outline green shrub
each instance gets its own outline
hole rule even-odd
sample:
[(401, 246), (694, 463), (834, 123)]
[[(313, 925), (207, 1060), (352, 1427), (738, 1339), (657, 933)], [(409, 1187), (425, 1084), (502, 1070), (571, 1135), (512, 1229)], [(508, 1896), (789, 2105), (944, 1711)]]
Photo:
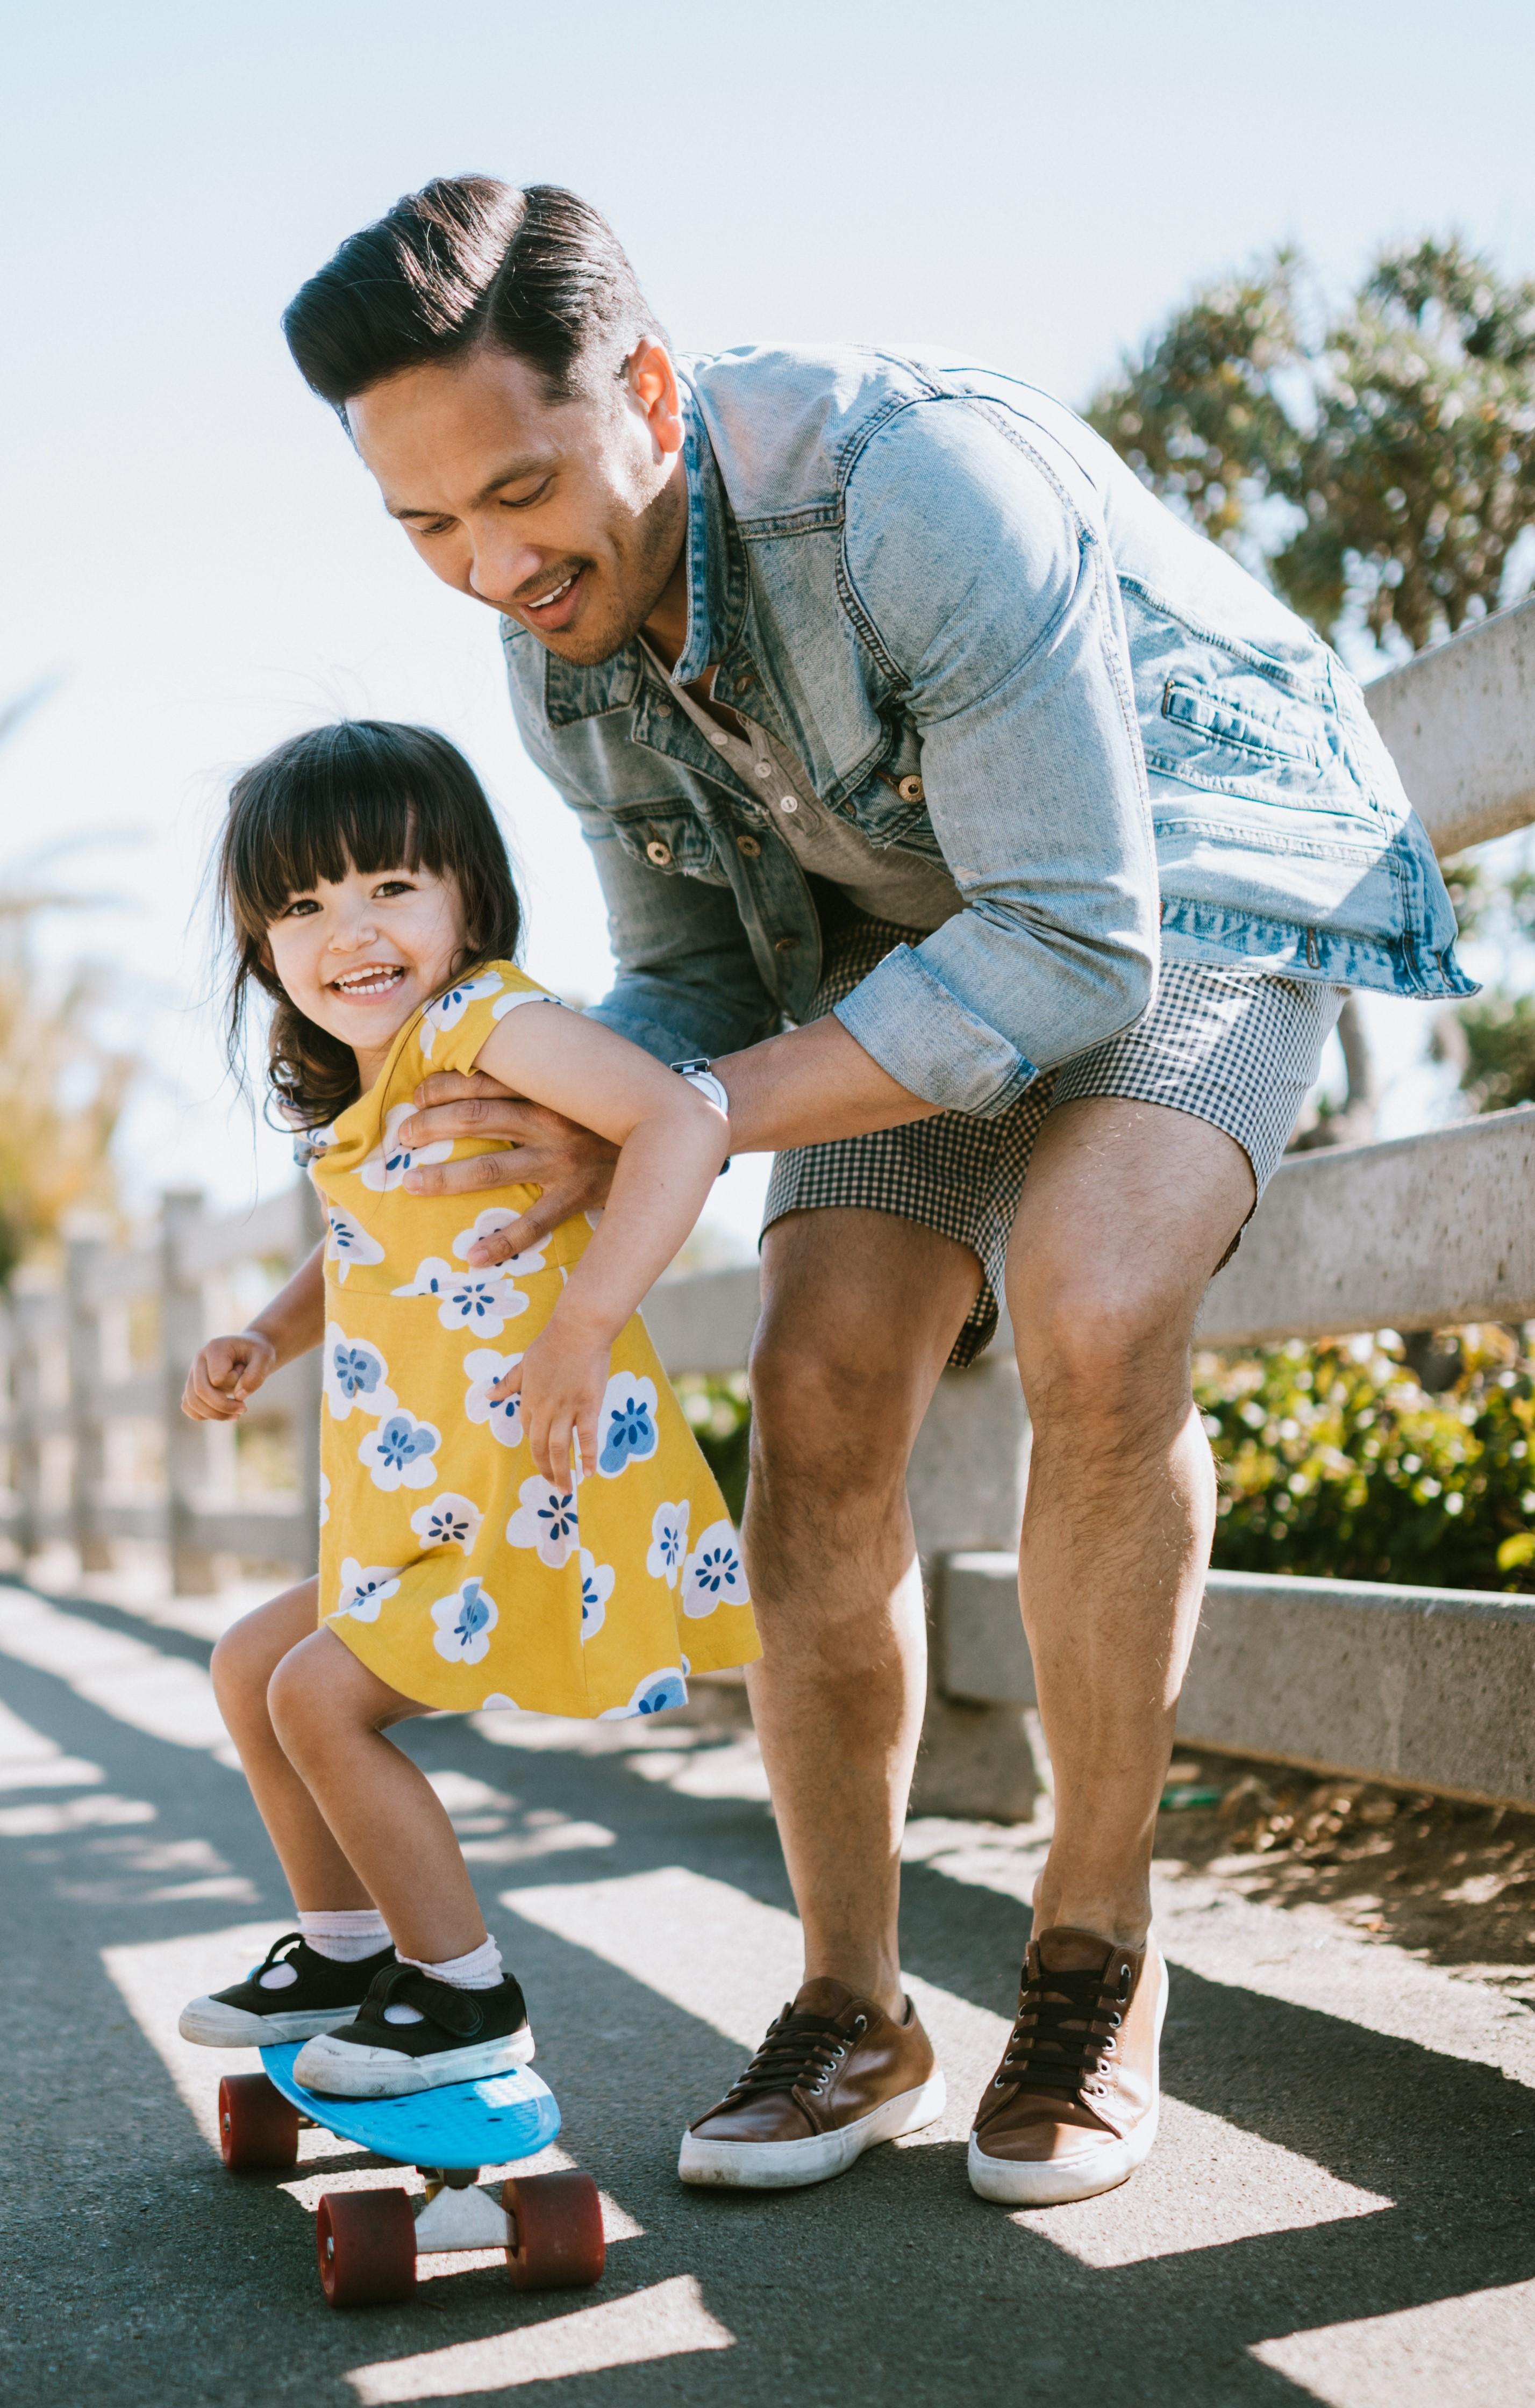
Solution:
[(1217, 1462), (1222, 1485), (1213, 1563), (1227, 1570), (1535, 1592), (1535, 1469), (1529, 1451), (1535, 1429), (1535, 1368), (1510, 1332), (1494, 1325), (1432, 1341), (1434, 1391), (1425, 1388), (1407, 1358), (1430, 1351), (1392, 1332), (1304, 1345), (1298, 1340), (1241, 1356), (1201, 1354), (1196, 1358), (1195, 1392)]

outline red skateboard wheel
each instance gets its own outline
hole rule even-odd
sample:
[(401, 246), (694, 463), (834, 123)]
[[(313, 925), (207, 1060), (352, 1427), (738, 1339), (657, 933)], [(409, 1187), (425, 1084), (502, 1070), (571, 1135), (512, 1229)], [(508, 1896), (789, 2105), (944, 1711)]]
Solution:
[(276, 2088), (265, 2074), (237, 2074), (222, 2077), (219, 2089), (219, 2136), (222, 2161), (231, 2171), (286, 2170), (295, 2165), (298, 2152), (299, 2112)]
[(414, 2216), (409, 2194), (400, 2187), (323, 2194), (319, 2200), (316, 2220), (316, 2242), (321, 2282), (327, 2301), (335, 2308), (396, 2303), (412, 2298), (417, 2284)]
[(589, 2174), (568, 2170), (546, 2174), (507, 2177), (502, 2187), (502, 2204), (513, 2229), (507, 2252), (509, 2280), (518, 2290), (590, 2286), (601, 2279), (605, 2263), (605, 2247), (599, 2194)]

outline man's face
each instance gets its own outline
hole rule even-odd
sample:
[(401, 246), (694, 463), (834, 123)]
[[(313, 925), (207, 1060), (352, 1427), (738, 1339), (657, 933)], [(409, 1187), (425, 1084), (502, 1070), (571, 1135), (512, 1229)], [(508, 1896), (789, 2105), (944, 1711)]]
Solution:
[(674, 370), (662, 345), (645, 342), (633, 352), (622, 379), (603, 379), (596, 393), (552, 401), (538, 373), (508, 353), (482, 348), (452, 364), (404, 370), (347, 403), (347, 417), (360, 453), (416, 551), (443, 581), (531, 629), (551, 651), (576, 663), (596, 664), (624, 646), (647, 621), (680, 565), (686, 526), (686, 493), (680, 464), (683, 433)]

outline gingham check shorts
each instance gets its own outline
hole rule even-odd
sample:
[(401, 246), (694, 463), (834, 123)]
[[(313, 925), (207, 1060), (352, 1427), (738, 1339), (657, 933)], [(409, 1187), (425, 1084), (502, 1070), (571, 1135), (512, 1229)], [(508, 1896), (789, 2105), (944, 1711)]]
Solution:
[[(782, 1152), (776, 1157), (765, 1208), (764, 1229), (795, 1211), (840, 1206), (888, 1211), (931, 1228), (973, 1251), (984, 1271), (982, 1289), (950, 1355), (955, 1369), (974, 1361), (995, 1334), (1008, 1243), (1039, 1128), (1054, 1105), (1092, 1096), (1131, 1098), (1177, 1109), (1219, 1126), (1247, 1153), (1260, 1197), (1284, 1150), (1343, 1000), (1343, 988), (1261, 973), (1234, 973), (1194, 965), (1163, 965), (1155, 1003), (1133, 1027), (1037, 1077), (1020, 1098), (997, 1118), (982, 1119), (956, 1111), (861, 1137)], [(923, 935), (849, 910), (827, 932), (822, 978), (810, 1017), (823, 1017), (898, 942), (920, 943)]]

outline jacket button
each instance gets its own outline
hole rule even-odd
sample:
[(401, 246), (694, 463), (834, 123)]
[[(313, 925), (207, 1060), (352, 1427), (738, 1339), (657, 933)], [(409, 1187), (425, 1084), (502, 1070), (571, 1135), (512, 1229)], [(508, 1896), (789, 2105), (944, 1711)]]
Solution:
[(759, 839), (748, 833), (738, 834), (736, 840), (739, 852), (745, 857), (754, 859), (760, 855), (762, 849)]
[(907, 802), (922, 802), (925, 797), (924, 782), (919, 775), (911, 774), (902, 777), (898, 781), (897, 790), (900, 799)]
[(672, 853), (670, 847), (661, 839), (653, 839), (646, 845), (646, 853), (649, 860), (658, 867), (664, 868), (670, 866), (672, 859)]
[(775, 950), (781, 953), (786, 953), (796, 948), (799, 940), (795, 935), (783, 935), (775, 941)]

